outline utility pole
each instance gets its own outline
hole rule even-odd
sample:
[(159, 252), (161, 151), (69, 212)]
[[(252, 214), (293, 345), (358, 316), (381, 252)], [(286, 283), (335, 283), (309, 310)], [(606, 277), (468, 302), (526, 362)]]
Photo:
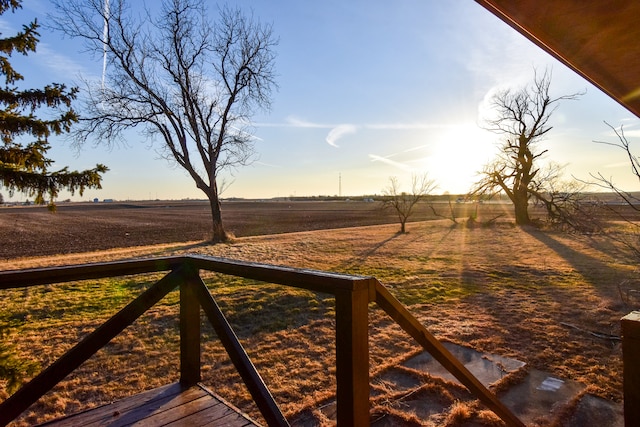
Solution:
[(341, 178), (341, 173), (339, 173), (339, 197), (343, 196), (342, 195)]

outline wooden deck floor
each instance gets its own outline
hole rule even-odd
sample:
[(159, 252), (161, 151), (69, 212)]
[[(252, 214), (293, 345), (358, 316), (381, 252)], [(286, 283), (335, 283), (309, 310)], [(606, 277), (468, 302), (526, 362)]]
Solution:
[(228, 426), (233, 427), (260, 426), (255, 422), (202, 385), (198, 385), (185, 389), (176, 383), (145, 392), (125, 399), (43, 424), (48, 427), (77, 426), (208, 426)]

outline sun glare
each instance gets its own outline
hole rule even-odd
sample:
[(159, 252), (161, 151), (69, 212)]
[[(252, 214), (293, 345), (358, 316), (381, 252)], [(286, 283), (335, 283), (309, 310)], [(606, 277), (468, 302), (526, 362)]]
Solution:
[(429, 176), (437, 181), (439, 192), (447, 191), (453, 194), (465, 193), (477, 179), (477, 174), (492, 156), (495, 151), (494, 141), (496, 136), (478, 127), (474, 122), (456, 125), (451, 125), (438, 134), (433, 142), (429, 157), (425, 159), (424, 169), (428, 172)]

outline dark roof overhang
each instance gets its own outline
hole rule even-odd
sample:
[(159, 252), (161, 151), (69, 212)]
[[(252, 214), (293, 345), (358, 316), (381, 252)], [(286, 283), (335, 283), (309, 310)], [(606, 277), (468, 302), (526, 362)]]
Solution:
[(606, 93), (640, 118), (640, 0), (611, 0), (607, 1), (563, 0), (544, 1), (536, 0), (475, 0), (480, 4), (543, 49)]

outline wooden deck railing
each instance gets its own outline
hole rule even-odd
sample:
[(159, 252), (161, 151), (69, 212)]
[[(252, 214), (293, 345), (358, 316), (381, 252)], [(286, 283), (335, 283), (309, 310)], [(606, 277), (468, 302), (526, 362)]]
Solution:
[(170, 257), (0, 272), (0, 290), (5, 289), (126, 275), (168, 271), (167, 275), (144, 292), (29, 382), (0, 404), (0, 425), (4, 426), (14, 419), (166, 295), (177, 287), (180, 291), (180, 382), (186, 386), (194, 384), (200, 380), (200, 307), (206, 314), (267, 423), (271, 426), (288, 426), (287, 421), (200, 276), (199, 271), (204, 270), (331, 294), (335, 296), (336, 336), (336, 380), (337, 422), (339, 426), (369, 426), (369, 375), (368, 318), (369, 302), (375, 302), (411, 336), (489, 408), (511, 427), (525, 425), (477, 379), (431, 334), (409, 312), (385, 287), (374, 278), (237, 261), (227, 259), (201, 256)]

